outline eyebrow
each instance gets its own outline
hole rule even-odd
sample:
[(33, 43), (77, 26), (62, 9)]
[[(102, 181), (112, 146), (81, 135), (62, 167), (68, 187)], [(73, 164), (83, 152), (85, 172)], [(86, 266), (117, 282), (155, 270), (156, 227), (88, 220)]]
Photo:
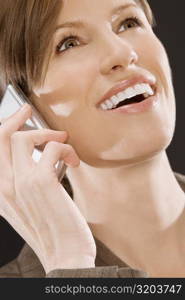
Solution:
[[(74, 27), (79, 28), (84, 28), (86, 25), (87, 24), (79, 20), (75, 20), (77, 21), (70, 22), (66, 22), (57, 26), (55, 30), (55, 32), (63, 28), (70, 28)], [(119, 6), (114, 8), (111, 13), (111, 15), (113, 15), (127, 9), (128, 8), (134, 6), (132, 7), (137, 7), (138, 5), (134, 3), (127, 3), (129, 4), (121, 5)]]

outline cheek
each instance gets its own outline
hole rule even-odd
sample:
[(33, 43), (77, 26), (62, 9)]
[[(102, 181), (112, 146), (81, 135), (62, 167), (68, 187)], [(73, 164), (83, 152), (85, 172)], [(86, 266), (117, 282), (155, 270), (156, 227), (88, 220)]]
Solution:
[(88, 58), (83, 66), (79, 60), (74, 60), (70, 59), (70, 64), (68, 59), (64, 60), (59, 58), (51, 63), (44, 84), (41, 88), (35, 88), (34, 91), (37, 97), (35, 104), (39, 111), (43, 113), (49, 121), (51, 127), (56, 129), (58, 126), (58, 128), (66, 130), (67, 125), (70, 120), (73, 120), (74, 116), (78, 115), (80, 120), (83, 111), (86, 106), (92, 105), (93, 100), (88, 98), (89, 92), (92, 88), (92, 84), (97, 76), (97, 74), (93, 67), (93, 61)]
[(49, 71), (47, 74), (46, 79), (44, 85), (45, 90), (52, 92), (60, 90), (62, 98), (64, 96), (70, 99), (71, 95), (74, 99), (74, 92), (76, 97), (80, 98), (84, 97), (88, 89), (92, 84), (92, 80), (93, 76), (95, 77), (95, 73), (93, 70), (93, 61), (89, 58), (84, 58), (85, 64), (82, 64), (81, 59), (82, 58), (78, 59), (78, 56), (74, 57), (70, 54), (64, 55), (52, 61), (51, 65), (49, 67)]

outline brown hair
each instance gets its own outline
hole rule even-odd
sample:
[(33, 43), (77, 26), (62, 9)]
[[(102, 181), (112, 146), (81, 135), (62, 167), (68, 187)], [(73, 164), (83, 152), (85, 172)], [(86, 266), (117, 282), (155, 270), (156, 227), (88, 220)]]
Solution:
[[(51, 54), (52, 39), (58, 17), (62, 7), (62, 0), (0, 0), (0, 71), (0, 100), (8, 84), (18, 85), (28, 97), (31, 96), (33, 87), (37, 84), (41, 84), (45, 78)], [(142, 7), (150, 24), (153, 25), (153, 17), (152, 12), (146, 0), (135, 0), (135, 2)], [(63, 180), (64, 186), (66, 186), (69, 193), (72, 197), (72, 192), (69, 187), (66, 176)]]
[(28, 96), (29, 95), (34, 84), (39, 83), (46, 72), (47, 66), (45, 67), (45, 61), (49, 60), (50, 50), (52, 39), (51, 39), (56, 23), (56, 19), (59, 14), (62, 2), (59, 0), (12, 0), (1, 1), (5, 3), (1, 9), (0, 16), (0, 41), (1, 39), (0, 48), (0, 88), (4, 89), (7, 83), (18, 84)]

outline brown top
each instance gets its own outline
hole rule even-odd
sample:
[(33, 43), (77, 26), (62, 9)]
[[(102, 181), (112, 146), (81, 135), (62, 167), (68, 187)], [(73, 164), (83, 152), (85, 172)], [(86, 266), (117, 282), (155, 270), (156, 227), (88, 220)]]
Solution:
[[(78, 278), (82, 277), (93, 278), (104, 278), (102, 277), (111, 278), (115, 278), (122, 277), (120, 278), (133, 277), (148, 277), (147, 273), (140, 270), (135, 270), (131, 268), (111, 251), (106, 245), (96, 238), (94, 237), (97, 249), (97, 254), (94, 268), (74, 269), (64, 269), (54, 270), (46, 274), (38, 258), (32, 249), (26, 243), (17, 258), (5, 265), (0, 268), (0, 278), (24, 278), (31, 277), (35, 278), (42, 277), (49, 277), (72, 278), (76, 277)], [(185, 175), (174, 173), (177, 180), (183, 191), (185, 192)]]

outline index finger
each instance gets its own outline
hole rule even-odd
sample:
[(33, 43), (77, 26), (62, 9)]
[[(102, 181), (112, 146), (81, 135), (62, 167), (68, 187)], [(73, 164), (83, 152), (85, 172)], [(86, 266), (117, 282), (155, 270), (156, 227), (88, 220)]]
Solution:
[(41, 129), (39, 130), (30, 130), (26, 132), (16, 132), (11, 138), (12, 161), (13, 165), (14, 171), (15, 176), (19, 177), (19, 174), (24, 174), (26, 169), (28, 169), (33, 166), (34, 162), (35, 163), (32, 157), (33, 152), (36, 145), (40, 145), (51, 141), (61, 142), (64, 143), (67, 138), (67, 132), (63, 131), (56, 131), (48, 129)]
[(1, 119), (1, 129), (3, 129), (3, 132), (9, 136), (13, 134), (14, 132), (19, 130), (24, 124), (26, 121), (26, 120), (30, 118), (32, 114), (32, 110), (30, 105), (26, 103), (17, 111), (12, 115), (9, 117), (5, 119)]

